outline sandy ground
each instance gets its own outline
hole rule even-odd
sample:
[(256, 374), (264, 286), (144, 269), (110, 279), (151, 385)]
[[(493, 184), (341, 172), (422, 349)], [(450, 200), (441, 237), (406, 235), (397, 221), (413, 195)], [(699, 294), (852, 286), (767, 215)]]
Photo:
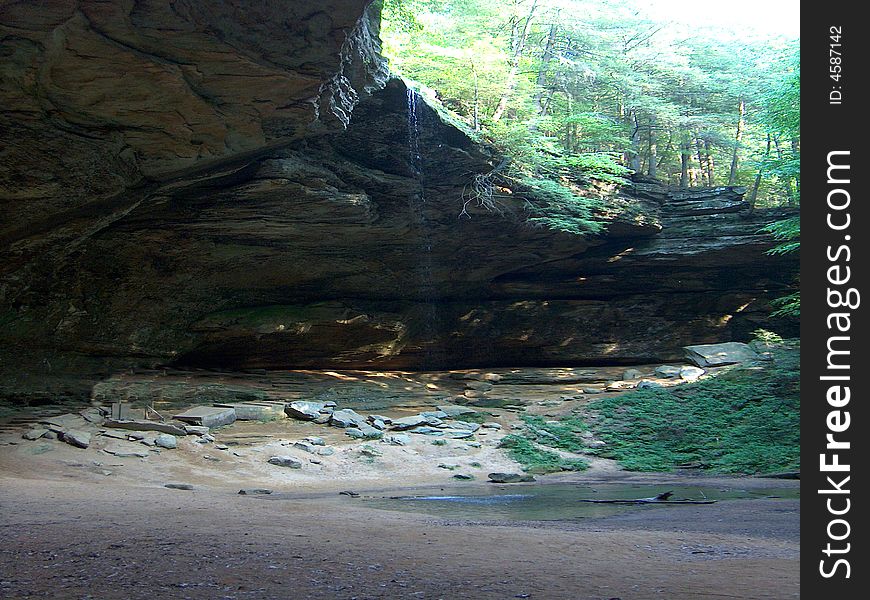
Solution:
[[(0, 599), (30, 598), (355, 599), (377, 598), (476, 599), (531, 598), (619, 600), (718, 598), (799, 598), (799, 501), (773, 498), (722, 501), (717, 504), (621, 513), (607, 517), (555, 522), (487, 522), (439, 519), (425, 514), (374, 509), (365, 497), (411, 493), (422, 486), (469, 492), (492, 484), (484, 483), (486, 472), (519, 470), (496, 446), (500, 436), (510, 431), (517, 416), (501, 411), (502, 430), (478, 437), (480, 448), (458, 439), (436, 447), (427, 436), (415, 436), (408, 447), (369, 441), (382, 455), (371, 458), (360, 455), (364, 443), (352, 441), (340, 430), (287, 419), (269, 424), (239, 422), (216, 433), (216, 444), (196, 444), (192, 436), (180, 438), (178, 447), (141, 458), (118, 458), (101, 451), (110, 444), (129, 443), (96, 436), (86, 451), (55, 440), (22, 441), (25, 423), (0, 430)], [(539, 477), (538, 484), (619, 482), (754, 488), (797, 487), (797, 482), (749, 478), (705, 478), (691, 472), (666, 475), (624, 473), (608, 461), (596, 460), (588, 472)], [(292, 442), (308, 435), (321, 435), (336, 452), (298, 470), (268, 465), (268, 456), (290, 454), (307, 460), (313, 457), (292, 448)], [(532, 405), (530, 411), (564, 413), (569, 403)], [(273, 488), (272, 496), (240, 496), (239, 488)], [(465, 483), (453, 480), (454, 473), (473, 473), (477, 480)], [(192, 484), (193, 490), (167, 489), (169, 482)], [(361, 499), (338, 494), (344, 489), (361, 493)]]

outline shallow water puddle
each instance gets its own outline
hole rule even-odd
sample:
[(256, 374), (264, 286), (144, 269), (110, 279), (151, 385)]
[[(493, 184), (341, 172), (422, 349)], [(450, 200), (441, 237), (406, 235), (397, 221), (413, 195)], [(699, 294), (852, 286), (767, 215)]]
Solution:
[(649, 498), (667, 491), (673, 491), (672, 500), (686, 499), (726, 501), (736, 499), (770, 498), (799, 498), (799, 487), (770, 488), (751, 490), (736, 488), (717, 488), (677, 485), (637, 485), (615, 484), (583, 485), (552, 484), (548, 485), (494, 485), (489, 488), (476, 488), (468, 493), (446, 495), (442, 489), (424, 490), (412, 495), (364, 499), (365, 504), (371, 508), (408, 512), (420, 512), (441, 518), (477, 520), (559, 520), (602, 517), (638, 510), (682, 510), (690, 507), (701, 508), (705, 505), (670, 504), (666, 503), (633, 505), (587, 503), (580, 500), (615, 500)]

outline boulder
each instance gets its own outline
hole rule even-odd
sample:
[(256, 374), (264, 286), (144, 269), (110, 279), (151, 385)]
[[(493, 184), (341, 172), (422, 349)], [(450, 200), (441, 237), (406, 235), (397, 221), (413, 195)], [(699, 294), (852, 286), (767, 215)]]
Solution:
[(294, 418), (302, 420), (315, 420), (322, 416), (321, 410), (325, 408), (324, 403), (307, 401), (297, 401), (286, 405), (284, 410), (287, 415)]
[(155, 445), (162, 448), (169, 449), (173, 449), (177, 448), (177, 438), (170, 434), (161, 434), (156, 437), (155, 441)]
[(367, 418), (364, 416), (351, 409), (340, 409), (342, 410), (337, 410), (332, 413), (329, 423), (334, 426), (343, 428), (354, 427), (360, 428), (362, 426), (370, 427), (367, 423)]
[(293, 447), (304, 451), (308, 453), (315, 454), (318, 450), (318, 446), (315, 445), (309, 442), (303, 441), (298, 441), (293, 444)]
[(642, 380), (637, 384), (636, 388), (640, 390), (641, 389), (658, 389), (665, 387), (660, 384), (652, 381), (646, 380)]
[(760, 359), (759, 355), (747, 344), (736, 342), (728, 342), (724, 343), (687, 346), (683, 348), (687, 359), (699, 367), (712, 367), (751, 361)]
[(698, 380), (701, 376), (705, 374), (705, 370), (697, 367), (687, 366), (680, 369), (680, 378), (686, 381), (692, 382)]
[(325, 441), (323, 438), (316, 436), (309, 436), (304, 438), (304, 442), (305, 441), (315, 446), (325, 446)]

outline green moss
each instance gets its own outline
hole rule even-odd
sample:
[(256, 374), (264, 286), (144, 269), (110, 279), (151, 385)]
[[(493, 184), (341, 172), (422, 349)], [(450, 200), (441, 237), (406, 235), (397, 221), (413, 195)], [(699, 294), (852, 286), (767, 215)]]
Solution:
[(667, 471), (683, 464), (693, 464), (717, 472), (750, 474), (799, 469), (799, 351), (782, 349), (774, 352), (775, 360), (772, 366), (736, 368), (704, 381), (669, 388), (641, 390), (592, 402), (589, 408), (598, 413), (594, 432), (608, 445), (597, 452), (600, 456), (617, 459), (625, 469), (640, 471)]
[(565, 459), (553, 452), (541, 448), (527, 438), (514, 434), (503, 437), (498, 447), (507, 449), (509, 457), (522, 465), (524, 471), (532, 473), (548, 473), (562, 471), (578, 471), (588, 469), (588, 463), (582, 459)]

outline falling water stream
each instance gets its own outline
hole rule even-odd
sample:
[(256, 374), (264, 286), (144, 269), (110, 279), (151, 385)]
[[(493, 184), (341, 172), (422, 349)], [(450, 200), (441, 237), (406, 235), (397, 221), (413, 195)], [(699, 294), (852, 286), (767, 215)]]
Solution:
[(434, 261), (432, 250), (432, 229), (426, 214), (426, 199), (424, 179), (424, 167), (420, 144), (420, 123), (419, 94), (408, 86), (407, 91), (407, 102), (409, 163), (413, 174), (418, 184), (416, 189), (411, 195), (409, 202), (413, 225), (417, 228), (418, 245), (415, 266), (419, 296), (424, 306), (422, 329), (420, 332), (423, 366), (431, 368), (435, 366), (433, 347), (437, 344), (439, 326), (438, 328), (437, 293), (433, 271)]

